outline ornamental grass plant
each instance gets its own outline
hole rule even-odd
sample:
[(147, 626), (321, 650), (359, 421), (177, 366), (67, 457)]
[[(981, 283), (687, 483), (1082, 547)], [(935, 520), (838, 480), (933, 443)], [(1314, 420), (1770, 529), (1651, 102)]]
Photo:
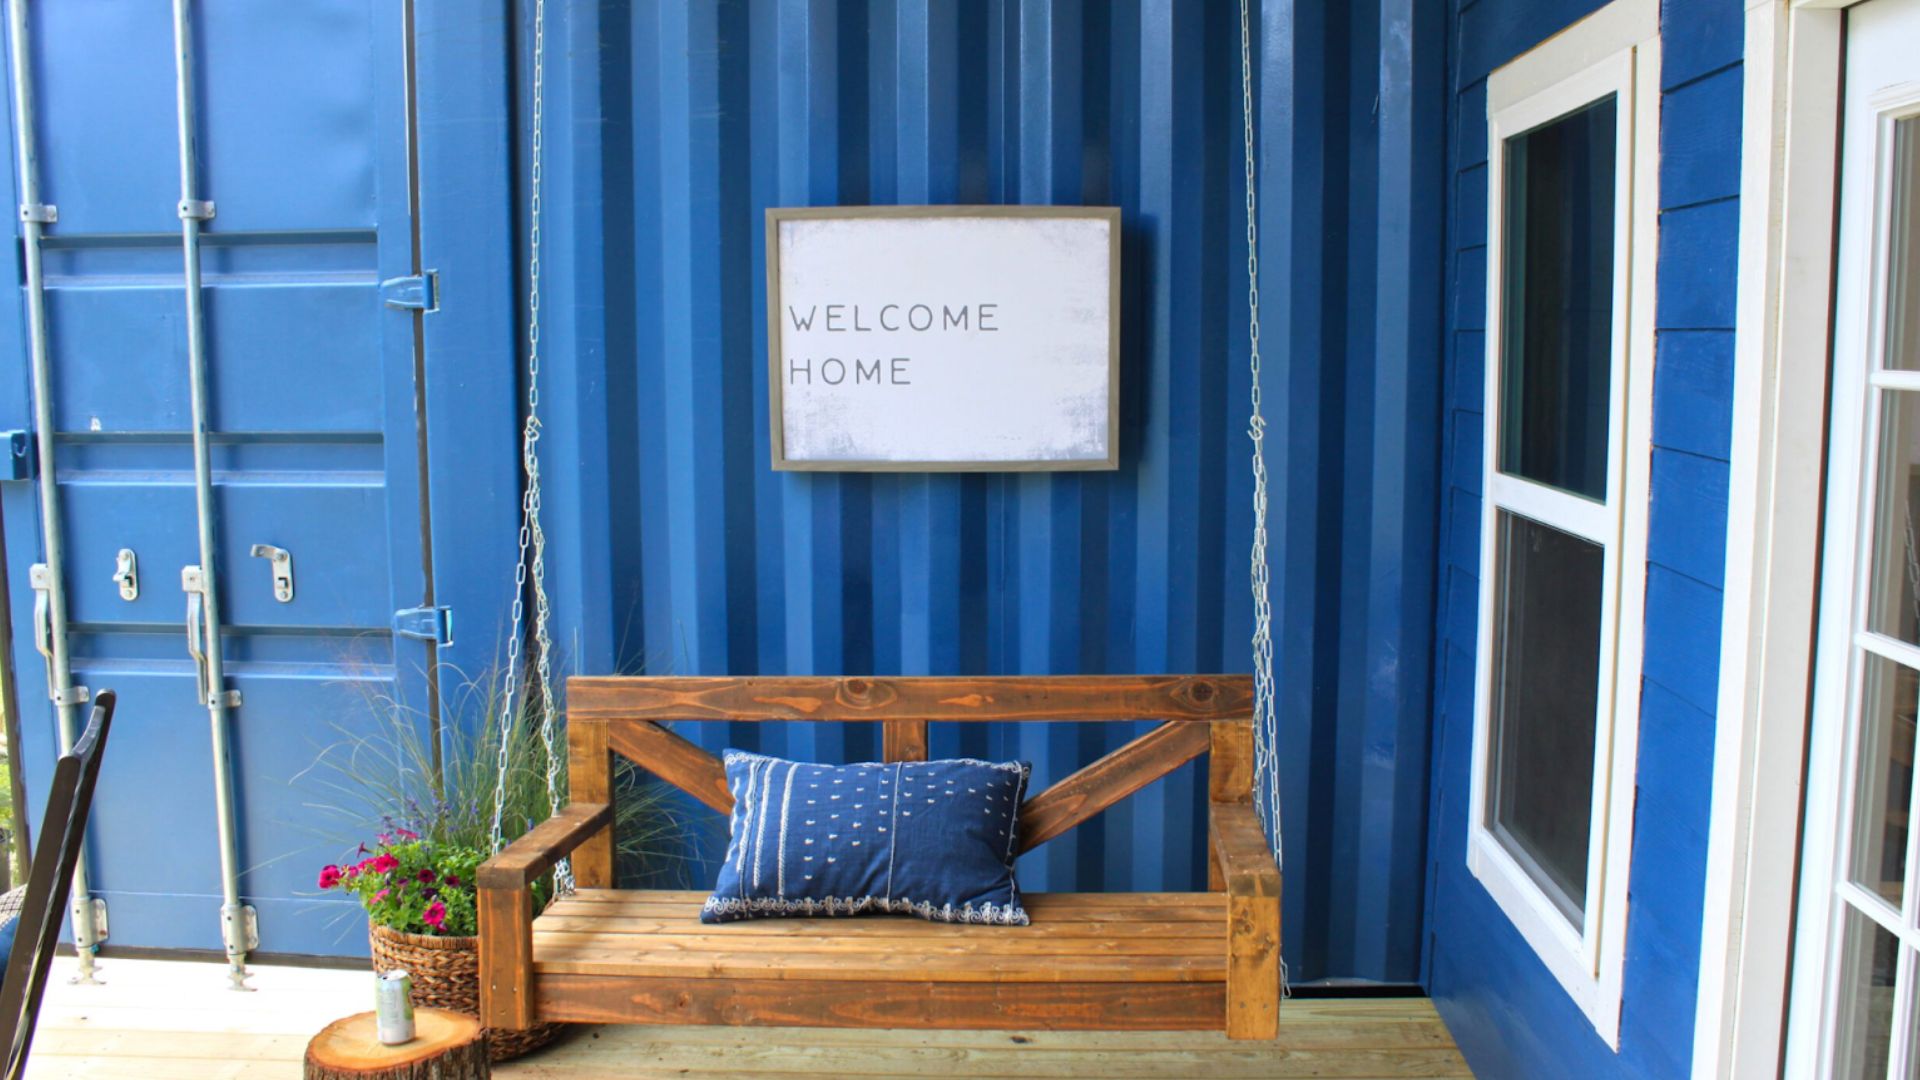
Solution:
[[(523, 690), (506, 700), (500, 671), (494, 667), (475, 678), (445, 678), (458, 672), (443, 667), (442, 717), (437, 740), (431, 716), (367, 682), (372, 726), (335, 724), (336, 741), (323, 748), (303, 778), (328, 796), (309, 805), (325, 835), (344, 855), (320, 869), (319, 888), (356, 895), (374, 925), (409, 933), (462, 937), (474, 933), (473, 870), (491, 854), (491, 830), (504, 745), (505, 780), (499, 799), (502, 835), (508, 844), (550, 816), (547, 745), (542, 736), (539, 697)], [(685, 830), (665, 788), (622, 760), (616, 774), (615, 850), (620, 872), (672, 878), (686, 863)], [(555, 782), (564, 799), (567, 788), (564, 717), (557, 717), (553, 733)], [(552, 896), (551, 874), (535, 885), (536, 910)]]

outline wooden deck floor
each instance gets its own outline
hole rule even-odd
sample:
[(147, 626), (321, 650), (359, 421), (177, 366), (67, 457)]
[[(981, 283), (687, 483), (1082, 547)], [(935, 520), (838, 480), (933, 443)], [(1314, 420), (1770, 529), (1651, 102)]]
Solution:
[[(502, 1079), (600, 1080), (652, 1077), (1058, 1077), (1347, 1078), (1464, 1077), (1470, 1074), (1428, 1001), (1417, 999), (1306, 999), (1283, 1006), (1281, 1038), (1274, 1044), (1233, 1043), (1211, 1033), (1116, 1033), (860, 1031), (835, 1029), (628, 1027), (579, 1029), (537, 1055), (495, 1069)], [(204, 963), (118, 959), (102, 961), (103, 986), (69, 986), (74, 961), (62, 959), (51, 977), (28, 1075), (33, 1080), (140, 1077), (155, 1080), (220, 1080), (296, 1077), (307, 1039), (329, 1020), (371, 1007), (371, 979), (364, 973), (256, 966), (252, 994), (226, 991), (223, 967)]]

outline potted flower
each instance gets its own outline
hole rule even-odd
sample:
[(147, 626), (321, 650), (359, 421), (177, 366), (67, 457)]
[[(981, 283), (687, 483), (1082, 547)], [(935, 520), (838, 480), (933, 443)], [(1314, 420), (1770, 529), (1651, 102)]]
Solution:
[[(412, 978), (412, 1000), (415, 1005), (479, 1015), (478, 950), (475, 875), (486, 855), (478, 848), (432, 840), (411, 829), (390, 823), (388, 829), (377, 834), (372, 845), (359, 845), (357, 860), (323, 866), (316, 882), (321, 890), (346, 892), (357, 898), (367, 914), (373, 966), (376, 972), (405, 970)], [(560, 1025), (540, 1025), (522, 1032), (488, 1030), (492, 1059), (504, 1061), (547, 1043), (560, 1031)]]
[[(534, 703), (522, 692), (509, 708), (500, 701), (499, 678), (489, 675), (461, 685), (446, 679), (445, 719), (437, 732), (427, 716), (379, 695), (372, 697), (377, 724), (372, 733), (341, 727), (339, 741), (325, 748), (315, 766), (319, 781), (339, 795), (338, 803), (314, 807), (341, 829), (322, 832), (347, 842), (346, 856), (320, 868), (317, 885), (325, 893), (345, 893), (357, 899), (368, 917), (373, 967), (378, 973), (403, 968), (412, 976), (414, 1004), (480, 1015), (475, 873), (489, 855), (496, 798), (504, 837), (509, 842), (548, 816), (547, 755)], [(626, 770), (617, 779), (615, 846), (619, 864), (653, 872), (676, 861), (683, 831), (659, 787)], [(526, 1031), (489, 1031), (494, 1061), (516, 1056), (552, 1040), (560, 1025), (540, 1025)], [(551, 877), (534, 885), (536, 912), (551, 897)], [(563, 793), (565, 751), (558, 762)]]
[(336, 889), (355, 895), (368, 913), (377, 953), (383, 939), (398, 941), (423, 937), (462, 939), (476, 934), (474, 876), (484, 856), (478, 849), (433, 843), (408, 828), (396, 826), (377, 835), (375, 847), (359, 846), (360, 861), (322, 867), (317, 885), (323, 890)]

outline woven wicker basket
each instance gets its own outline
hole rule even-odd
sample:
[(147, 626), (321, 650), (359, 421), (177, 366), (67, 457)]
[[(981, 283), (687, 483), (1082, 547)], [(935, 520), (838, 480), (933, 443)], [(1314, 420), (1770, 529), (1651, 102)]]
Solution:
[[(407, 971), (412, 978), (412, 1001), (416, 1007), (441, 1008), (479, 1017), (478, 939), (474, 937), (441, 937), (411, 934), (376, 925), (370, 927), (372, 962), (376, 974), (398, 969)], [(553, 1040), (564, 1026), (545, 1022), (519, 1032), (488, 1028), (491, 1058), (497, 1062), (520, 1056)]]

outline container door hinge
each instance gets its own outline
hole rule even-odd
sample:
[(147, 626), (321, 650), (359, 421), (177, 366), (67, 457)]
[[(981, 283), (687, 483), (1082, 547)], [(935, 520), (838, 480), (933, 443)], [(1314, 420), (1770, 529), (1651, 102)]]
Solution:
[(31, 480), (37, 476), (37, 455), (35, 441), (29, 432), (22, 430), (10, 430), (0, 434), (5, 440), (4, 450), (7, 460), (0, 468), (0, 480)]
[(437, 271), (429, 271), (423, 274), (405, 276), (388, 279), (380, 284), (381, 299), (386, 306), (398, 309), (418, 310), (426, 312), (436, 311), (438, 307)]
[(453, 642), (451, 624), (452, 620), (450, 608), (442, 606), (434, 606), (397, 610), (392, 619), (392, 630), (398, 636), (433, 642), (441, 646), (450, 646)]

